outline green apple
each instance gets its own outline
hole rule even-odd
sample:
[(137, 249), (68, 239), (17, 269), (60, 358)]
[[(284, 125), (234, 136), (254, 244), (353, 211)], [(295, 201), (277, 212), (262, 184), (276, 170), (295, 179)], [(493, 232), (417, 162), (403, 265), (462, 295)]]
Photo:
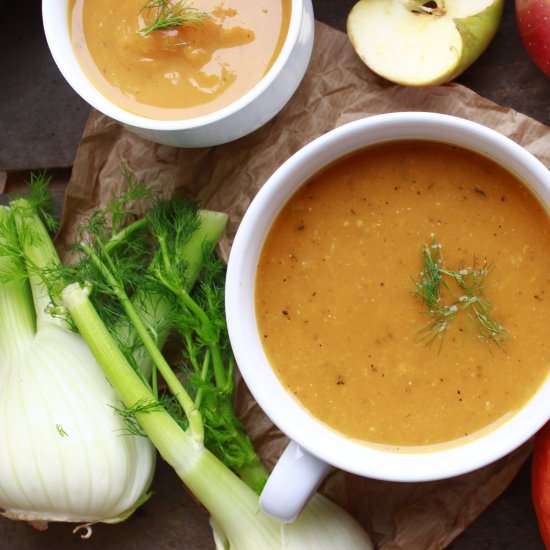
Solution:
[(451, 80), (460, 74), (480, 56), (492, 39), (500, 23), (503, 9), (503, 0), (435, 0), (431, 1), (405, 0), (360, 0), (352, 9), (348, 17), (347, 30), (350, 41), (365, 64), (376, 73), (389, 80), (409, 86), (437, 85)]

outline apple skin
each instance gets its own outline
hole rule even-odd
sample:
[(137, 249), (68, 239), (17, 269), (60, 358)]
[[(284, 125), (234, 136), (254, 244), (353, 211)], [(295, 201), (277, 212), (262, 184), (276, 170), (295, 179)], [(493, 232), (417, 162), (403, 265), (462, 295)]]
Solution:
[[(495, 2), (480, 13), (467, 17), (454, 19), (456, 27), (462, 37), (464, 46), (461, 56), (456, 65), (452, 66), (449, 70), (430, 80), (414, 81), (407, 79), (391, 78), (372, 68), (358, 46), (358, 42), (350, 31), (350, 18), (355, 7), (348, 17), (348, 37), (362, 60), (374, 72), (387, 79), (399, 84), (412, 87), (420, 87), (441, 85), (454, 79), (466, 70), (471, 64), (475, 62), (486, 49), (494, 37), (500, 25), (504, 7), (504, 0), (495, 0)], [(362, 2), (366, 2), (370, 0), (360, 0), (356, 6)]]
[(550, 0), (516, 0), (515, 4), (516, 10), (516, 19), (521, 38), (533, 62), (543, 71), (546, 76), (550, 77)]
[(457, 77), (476, 61), (487, 48), (494, 37), (500, 25), (504, 6), (504, 0), (499, 0), (478, 15), (473, 16), (463, 19), (456, 19), (455, 23), (464, 41), (464, 49), (462, 57), (456, 69), (452, 75), (448, 80), (452, 80)]

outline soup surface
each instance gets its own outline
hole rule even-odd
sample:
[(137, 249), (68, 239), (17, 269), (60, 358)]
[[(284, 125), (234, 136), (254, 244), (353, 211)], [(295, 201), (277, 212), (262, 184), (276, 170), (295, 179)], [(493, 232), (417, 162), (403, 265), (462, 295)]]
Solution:
[[(266, 239), (258, 267), (256, 285), (256, 314), (266, 354), (285, 387), (315, 416), (338, 431), (363, 441), (399, 446), (427, 445), (457, 440), (509, 417), (535, 393), (550, 371), (550, 340), (547, 333), (550, 316), (550, 222), (542, 206), (520, 181), (492, 161), (471, 152), (448, 145), (418, 141), (390, 143), (368, 148), (338, 161), (308, 181), (283, 208)], [(423, 251), (429, 253), (441, 277), (438, 294), (424, 284), (429, 271)], [(430, 308), (420, 294), (421, 290), (435, 298)]]
[(208, 114), (228, 105), (243, 95), (262, 79), (280, 52), (287, 33), (291, 9), (290, 0), (194, 0), (192, 6), (206, 15), (198, 22), (188, 23), (180, 27), (156, 31), (145, 35), (143, 31), (154, 21), (157, 11), (143, 7), (150, 3), (143, 0), (70, 0), (70, 23), (73, 45), (83, 69), (100, 92), (126, 110), (155, 119), (186, 119)]

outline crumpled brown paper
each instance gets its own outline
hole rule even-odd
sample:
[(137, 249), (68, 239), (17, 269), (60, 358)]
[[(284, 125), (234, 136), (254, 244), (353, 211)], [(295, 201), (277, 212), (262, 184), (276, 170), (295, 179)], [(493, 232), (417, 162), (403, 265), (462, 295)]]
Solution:
[[(411, 89), (393, 85), (376, 77), (360, 62), (344, 34), (319, 23), (312, 61), (305, 79), (294, 97), (277, 117), (257, 132), (236, 142), (213, 148), (184, 150), (153, 144), (135, 136), (113, 121), (95, 112), (90, 117), (79, 149), (66, 195), (64, 215), (58, 243), (62, 245), (70, 242), (81, 220), (99, 206), (106, 204), (121, 184), (120, 166), (123, 162), (142, 179), (154, 185), (165, 194), (182, 193), (200, 201), (203, 206), (229, 213), (230, 221), (227, 237), (222, 244), (223, 254), (227, 254), (238, 223), (252, 198), (276, 167), (307, 142), (338, 125), (362, 117), (384, 112), (418, 110), (452, 114), (480, 122), (497, 130), (523, 145), (546, 164), (550, 165), (550, 129), (523, 115), (495, 104), (456, 84), (424, 89)], [(470, 474), (439, 482), (403, 484), (375, 481), (337, 472), (323, 485), (323, 491), (350, 511), (367, 529), (381, 550), (432, 550), (444, 548), (506, 488), (528, 456), (531, 447), (527, 444), (500, 461)], [(284, 438), (259, 409), (241, 382), (237, 392), (238, 411), (267, 465), (272, 465), (286, 443)]]

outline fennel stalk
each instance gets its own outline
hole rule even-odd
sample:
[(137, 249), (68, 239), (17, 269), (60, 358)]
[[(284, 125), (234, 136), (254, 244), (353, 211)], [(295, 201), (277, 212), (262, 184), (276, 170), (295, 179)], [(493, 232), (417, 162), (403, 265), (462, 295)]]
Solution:
[[(128, 410), (132, 411), (138, 424), (179, 477), (211, 514), (217, 548), (240, 550), (300, 549), (371, 548), (369, 538), (350, 515), (318, 494), (294, 524), (284, 525), (267, 516), (260, 508), (257, 493), (265, 481), (266, 473), (237, 419), (231, 405), (231, 356), (224, 344), (222, 327), (207, 315), (209, 295), (207, 286), (201, 284), (207, 301), (199, 304), (189, 293), (188, 256), (180, 254), (189, 240), (189, 231), (197, 231), (179, 208), (172, 210), (172, 205), (162, 205), (148, 217), (148, 227), (157, 244), (148, 268), (141, 275), (142, 289), (134, 288), (129, 292), (124, 288), (127, 281), (118, 274), (119, 264), (108, 252), (100, 231), (81, 247), (89, 256), (85, 272), (94, 277), (87, 285), (82, 280), (64, 287), (60, 296), (73, 321)], [(142, 292), (151, 292), (158, 297), (169, 319), (163, 329), (177, 327), (182, 336), (197, 378), (204, 385), (213, 377), (213, 386), (200, 385), (193, 399), (185, 387), (173, 384), (168, 364), (160, 352), (161, 342), (153, 336), (145, 319), (148, 300), (139, 299), (137, 308), (134, 300)], [(98, 291), (117, 301), (142, 345), (129, 350), (114, 338), (102, 316), (102, 301), (93, 295)], [(229, 436), (245, 449), (249, 444), (251, 451), (244, 462), (231, 465), (243, 475), (242, 479), (204, 446), (203, 435), (217, 429), (216, 421), (221, 421), (223, 437)], [(162, 376), (182, 407), (184, 418), (161, 405), (153, 386), (135, 369), (135, 353), (145, 348), (155, 371)], [(208, 415), (200, 415), (210, 395), (216, 395)], [(222, 446), (219, 451), (225, 461), (228, 451)], [(197, 360), (196, 350), (200, 351), (201, 361)], [(208, 226), (203, 218), (201, 226)], [(218, 416), (213, 423), (211, 416)]]

